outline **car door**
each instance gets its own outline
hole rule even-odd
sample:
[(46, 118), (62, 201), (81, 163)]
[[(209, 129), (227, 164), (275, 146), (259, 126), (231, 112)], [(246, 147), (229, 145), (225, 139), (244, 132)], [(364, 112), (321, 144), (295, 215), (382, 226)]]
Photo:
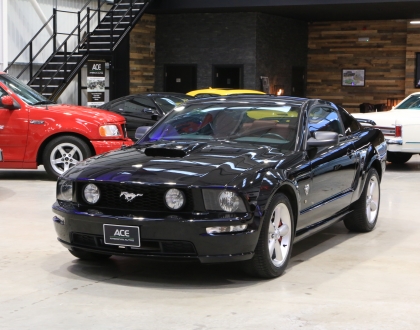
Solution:
[[(4, 165), (9, 162), (22, 162), (24, 159), (28, 135), (28, 130), (29, 126), (28, 121), (28, 113), (25, 107), (21, 107), (20, 109), (9, 110), (0, 102), (0, 147), (3, 151)], [(4, 88), (0, 85), (0, 98), (9, 95)], [(13, 167), (20, 167), (17, 164)]]
[(159, 110), (156, 109), (156, 106), (152, 100), (146, 97), (138, 96), (134, 96), (133, 98), (127, 99), (112, 105), (111, 111), (119, 113), (125, 117), (127, 122), (127, 132), (129, 137), (133, 139), (135, 134), (136, 129), (141, 126), (151, 126), (155, 124), (157, 120), (160, 116)]
[(308, 117), (308, 138), (312, 136), (315, 131), (331, 131), (339, 133), (339, 144), (327, 147), (319, 147), (308, 151), (311, 156), (311, 182), (305, 191), (306, 208), (301, 211), (306, 215), (305, 225), (309, 225), (324, 220), (333, 216), (340, 212), (350, 204), (353, 192), (352, 186), (356, 171), (356, 160), (355, 150), (352, 139), (345, 134), (343, 123), (337, 109), (327, 106), (316, 106), (309, 110)]

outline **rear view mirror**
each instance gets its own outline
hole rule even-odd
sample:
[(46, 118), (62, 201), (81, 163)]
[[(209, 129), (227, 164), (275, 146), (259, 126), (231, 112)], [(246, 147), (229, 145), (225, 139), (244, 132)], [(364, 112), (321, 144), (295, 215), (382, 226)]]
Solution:
[(151, 126), (141, 126), (136, 129), (135, 136), (136, 139), (141, 139), (151, 128)]
[(338, 144), (339, 140), (339, 134), (335, 132), (323, 131), (316, 131), (318, 132), (314, 132), (314, 136), (312, 139), (312, 137), (307, 140), (307, 147), (320, 147), (333, 146)]
[(5, 108), (11, 110), (19, 109), (20, 107), (21, 106), (17, 105), (12, 97), (8, 95), (1, 97), (1, 105)]

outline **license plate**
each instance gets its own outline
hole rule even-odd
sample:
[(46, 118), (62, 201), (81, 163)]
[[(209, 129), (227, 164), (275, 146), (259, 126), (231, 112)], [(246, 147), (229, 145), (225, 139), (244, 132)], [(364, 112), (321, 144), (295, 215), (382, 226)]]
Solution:
[(125, 246), (140, 247), (140, 231), (139, 227), (131, 226), (124, 226), (118, 225), (104, 224), (103, 227), (105, 244), (112, 245)]

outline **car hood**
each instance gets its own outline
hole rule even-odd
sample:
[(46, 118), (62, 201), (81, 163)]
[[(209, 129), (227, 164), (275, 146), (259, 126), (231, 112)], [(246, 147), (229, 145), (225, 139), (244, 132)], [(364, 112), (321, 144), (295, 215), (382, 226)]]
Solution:
[(90, 107), (73, 105), (65, 104), (53, 104), (51, 105), (33, 106), (39, 109), (45, 109), (46, 112), (51, 113), (55, 113), (59, 115), (76, 116), (78, 118), (92, 122), (95, 121), (99, 124), (111, 123), (120, 122), (126, 120), (121, 115), (104, 110)]
[(150, 184), (158, 184), (194, 186), (225, 186), (237, 177), (250, 171), (254, 173), (259, 170), (276, 166), (285, 156), (276, 149), (268, 147), (254, 146), (247, 144), (241, 144), (221, 142), (211, 142), (195, 143), (174, 143), (156, 144), (147, 146), (135, 145), (125, 149), (111, 152), (85, 160), (67, 172), (64, 177), (74, 180), (94, 180), (112, 182), (132, 182)]
[(381, 126), (394, 126), (397, 119), (400, 123), (404, 123), (404, 121), (409, 121), (413, 118), (420, 118), (420, 110), (410, 110), (397, 109), (384, 112), (357, 113), (352, 115), (356, 118), (370, 119), (375, 121), (376, 125)]

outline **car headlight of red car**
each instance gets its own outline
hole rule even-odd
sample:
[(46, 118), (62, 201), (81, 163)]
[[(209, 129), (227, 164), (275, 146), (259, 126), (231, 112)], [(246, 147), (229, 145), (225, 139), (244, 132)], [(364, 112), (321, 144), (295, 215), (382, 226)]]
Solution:
[(119, 130), (117, 125), (104, 125), (99, 127), (99, 134), (103, 137), (107, 137), (120, 136), (121, 134), (121, 132)]

